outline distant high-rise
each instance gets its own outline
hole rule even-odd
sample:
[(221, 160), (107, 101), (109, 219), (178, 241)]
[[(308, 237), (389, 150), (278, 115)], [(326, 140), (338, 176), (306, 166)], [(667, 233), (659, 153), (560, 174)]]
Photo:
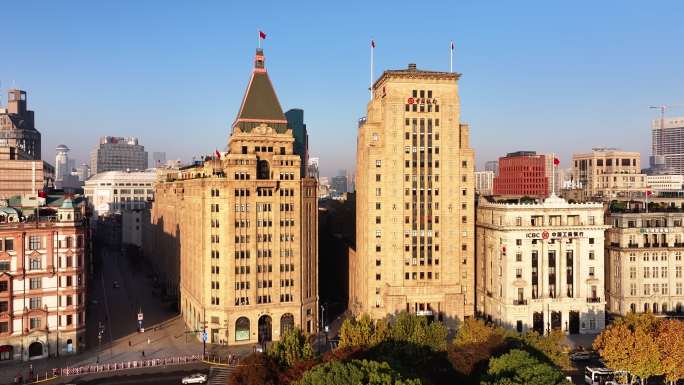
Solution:
[(81, 182), (84, 182), (89, 179), (90, 175), (90, 166), (85, 163), (84, 163), (77, 167), (76, 168), (76, 173), (78, 177)]
[(41, 160), (41, 134), (34, 126), (34, 112), (27, 109), (27, 94), (24, 90), (10, 89), (7, 107), (0, 106), (0, 200), (16, 195), (34, 195), (39, 191), (50, 185), (54, 179), (54, 168), (49, 164)]
[(70, 150), (66, 145), (62, 144), (56, 147), (55, 172), (55, 180), (59, 181), (63, 180), (66, 175), (70, 174), (68, 153)]
[(348, 192), (348, 179), (346, 170), (339, 170), (338, 175), (331, 178), (331, 186), (333, 190), (340, 194)]
[(148, 166), (148, 153), (144, 150), (144, 146), (138, 144), (138, 139), (134, 137), (108, 137), (101, 137), (98, 146), (91, 152), (91, 171), (93, 175), (102, 172), (108, 171), (145, 170)]
[(152, 155), (152, 163), (151, 167), (155, 168), (165, 166), (166, 164), (166, 153), (164, 152), (153, 152)]
[(300, 171), (302, 176), (306, 176), (306, 170), (308, 162), (308, 134), (306, 125), (304, 122), (304, 110), (295, 108), (289, 110), (284, 114), (287, 120), (288, 126), (293, 131), (293, 135), (295, 139), (294, 146), (294, 152), (302, 158)]
[[(664, 157), (666, 167), (674, 170), (678, 174), (684, 174), (684, 117), (676, 117), (672, 118), (657, 119), (652, 122), (652, 155), (655, 157), (660, 156)], [(651, 163), (651, 168), (655, 165)]]
[(485, 171), (490, 171), (494, 172), (494, 175), (497, 176), (499, 175), (499, 169), (498, 165), (499, 165), (498, 161), (494, 160), (496, 161), (487, 161), (485, 164)]
[(27, 92), (22, 90), (12, 89), (8, 91), (8, 104), (6, 108), (0, 107), (0, 159), (5, 160), (41, 160), (41, 133), (35, 128), (34, 121), (34, 112), (27, 109)]

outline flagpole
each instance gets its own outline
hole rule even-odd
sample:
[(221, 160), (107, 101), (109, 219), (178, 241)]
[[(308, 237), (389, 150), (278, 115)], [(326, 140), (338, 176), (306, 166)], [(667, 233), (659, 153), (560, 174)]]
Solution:
[(261, 49), (261, 34), (259, 29), (257, 30), (258, 44), (258, 48)]
[(370, 98), (372, 101), (373, 97), (373, 76), (374, 56), (374, 40), (372, 40), (371, 45), (371, 51), (370, 72), (370, 88), (369, 86)]
[(453, 72), (453, 42), (452, 40), (450, 47), (450, 72)]
[(555, 179), (556, 161), (555, 153), (552, 153), (552, 195), (555, 196)]

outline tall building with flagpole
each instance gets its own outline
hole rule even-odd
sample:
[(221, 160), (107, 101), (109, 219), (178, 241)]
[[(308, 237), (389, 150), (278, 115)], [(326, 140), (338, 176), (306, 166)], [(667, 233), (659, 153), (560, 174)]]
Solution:
[(460, 106), (457, 84), (460, 75), (456, 73), (421, 70), (411, 63), (406, 70), (386, 70), (372, 86), (372, 99), (368, 104), (367, 118), (360, 120), (357, 145), (356, 182), (356, 248), (350, 254), (350, 310), (355, 314), (366, 313), (378, 318), (404, 311), (444, 321), (450, 327), (455, 327), (460, 319), (474, 315), (474, 153), (469, 144), (469, 127), (460, 122)]
[(145, 232), (143, 248), (151, 254), (167, 279), (179, 283), (181, 316), (189, 329), (206, 333), (207, 342), (232, 345), (262, 343), (279, 339), (284, 332), (298, 326), (307, 334), (318, 331), (318, 262), (317, 190), (316, 181), (301, 174), (302, 157), (294, 152), (295, 139), (265, 68), (263, 51), (258, 48), (251, 78), (230, 135), (226, 152), (216, 151), (216, 155), (179, 170), (177, 179), (169, 176), (156, 184), (150, 227)]

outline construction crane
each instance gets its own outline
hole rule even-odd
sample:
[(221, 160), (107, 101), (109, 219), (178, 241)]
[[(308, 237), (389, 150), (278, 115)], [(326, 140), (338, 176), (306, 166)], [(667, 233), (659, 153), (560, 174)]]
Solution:
[(664, 126), (664, 117), (666, 110), (667, 110), (671, 108), (684, 108), (684, 104), (678, 104), (676, 105), (667, 105), (653, 106), (649, 106), (650, 109), (659, 109), (660, 111), (660, 123), (662, 129)]

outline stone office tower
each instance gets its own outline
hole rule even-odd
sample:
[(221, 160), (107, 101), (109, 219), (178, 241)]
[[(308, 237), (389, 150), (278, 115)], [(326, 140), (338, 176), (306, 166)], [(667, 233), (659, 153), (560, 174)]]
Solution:
[(180, 284), (180, 305), (182, 317), (190, 330), (207, 330), (208, 342), (236, 345), (278, 340), (284, 331), (298, 326), (306, 333), (317, 332), (317, 269), (318, 245), (316, 181), (300, 175), (301, 158), (293, 152), (294, 137), (285, 117), (264, 65), (263, 51), (259, 48), (250, 81), (229, 139), (227, 152), (217, 154), (191, 166), (181, 168), (176, 179), (168, 176), (157, 184), (151, 218), (151, 231), (146, 231), (147, 240), (162, 257), (159, 264), (167, 277), (178, 277)]
[(356, 249), (350, 253), (350, 308), (354, 314), (368, 313), (375, 319), (404, 310), (445, 322), (450, 327), (455, 327), (457, 321), (474, 314), (474, 152), (469, 146), (469, 127), (460, 123), (460, 106), (457, 88), (458, 73), (419, 70), (412, 63), (407, 70), (386, 70), (373, 86), (373, 99), (368, 105), (368, 117), (360, 122), (357, 144), (356, 211)]

